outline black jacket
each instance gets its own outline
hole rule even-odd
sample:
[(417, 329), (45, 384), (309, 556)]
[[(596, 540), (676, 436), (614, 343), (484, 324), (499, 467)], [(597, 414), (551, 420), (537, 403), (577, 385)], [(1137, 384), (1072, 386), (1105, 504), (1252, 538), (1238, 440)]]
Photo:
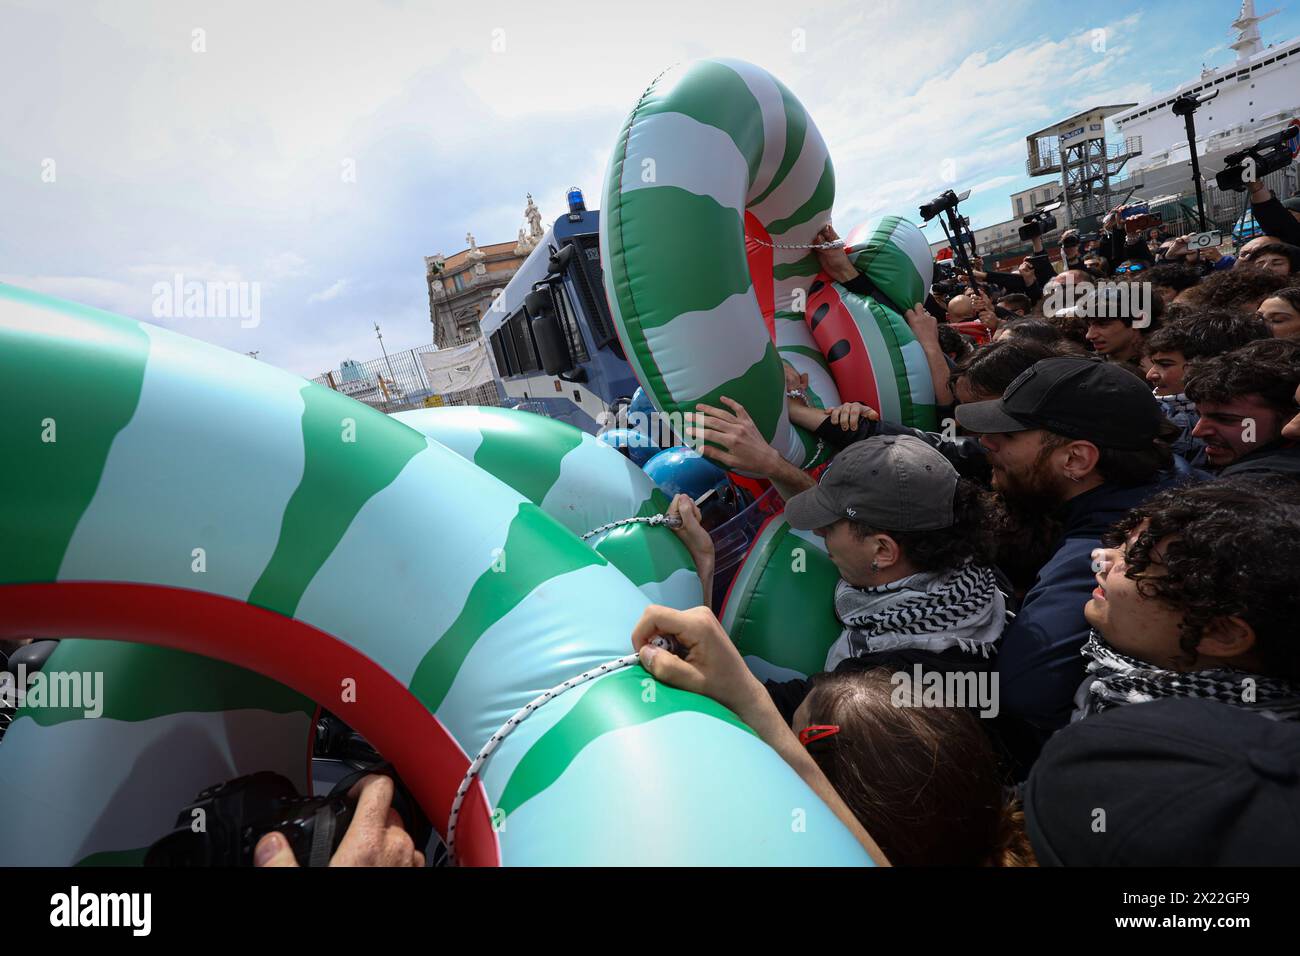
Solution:
[(1243, 475), (1253, 477), (1268, 475), (1281, 475), (1295, 479), (1300, 479), (1300, 445), (1285, 441), (1278, 441), (1245, 455), (1226, 467), (1218, 474), (1222, 477), (1239, 476)]
[(1252, 211), (1257, 222), (1265, 235), (1269, 236), (1294, 245), (1300, 245), (1300, 221), (1296, 220), (1277, 197), (1273, 196), (1260, 204), (1252, 204)]
[(1022, 293), (1035, 300), (1041, 296), (1043, 288), (1056, 274), (1046, 253), (1037, 253), (1026, 257), (1035, 273), (1035, 284), (1027, 286), (1019, 273), (987, 272), (988, 280), (997, 284), (1010, 293)]
[(1103, 232), (1103, 248), (1112, 269), (1127, 260), (1138, 260), (1153, 264), (1154, 257), (1141, 232), (1130, 238), (1122, 226), (1115, 229)]

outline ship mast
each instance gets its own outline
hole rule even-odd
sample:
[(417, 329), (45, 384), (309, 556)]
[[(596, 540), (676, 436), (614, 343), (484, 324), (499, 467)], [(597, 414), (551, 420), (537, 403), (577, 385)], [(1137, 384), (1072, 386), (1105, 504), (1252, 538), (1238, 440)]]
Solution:
[(1258, 24), (1264, 20), (1275, 15), (1278, 11), (1274, 10), (1262, 15), (1255, 14), (1254, 0), (1243, 0), (1238, 16), (1231, 25), (1231, 29), (1238, 31), (1238, 35), (1229, 46), (1237, 52), (1237, 62), (1243, 62), (1261, 52), (1264, 48)]

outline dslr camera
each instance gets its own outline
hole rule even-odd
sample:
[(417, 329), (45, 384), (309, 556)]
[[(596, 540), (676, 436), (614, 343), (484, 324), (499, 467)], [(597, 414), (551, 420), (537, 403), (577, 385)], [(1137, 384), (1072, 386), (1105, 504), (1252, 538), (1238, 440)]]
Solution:
[(1226, 167), (1215, 176), (1216, 182), (1220, 189), (1239, 192), (1244, 191), (1264, 176), (1287, 167), (1300, 151), (1300, 125), (1296, 125), (1296, 120), (1292, 125), (1281, 131), (1261, 139), (1246, 149), (1225, 157)]
[(392, 766), (379, 755), (365, 738), (328, 711), (322, 711), (317, 722), (313, 756), (337, 762), (346, 772), (325, 797), (300, 796), (290, 779), (271, 771), (258, 772), (206, 788), (178, 813), (173, 830), (155, 842), (146, 853), (145, 866), (188, 867), (252, 866), (256, 842), (275, 829), (286, 837), (300, 866), (325, 866), (338, 848), (352, 820), (356, 805), (347, 796), (353, 785), (368, 774), (387, 773), (394, 782), (393, 807), (418, 848), (429, 843), (433, 828)]
[(964, 192), (960, 197), (952, 189), (945, 191), (929, 202), (919, 207), (919, 212), (923, 220), (927, 222), (946, 211), (955, 209), (959, 203), (969, 196), (969, 191)]
[(340, 843), (352, 819), (354, 808), (344, 794), (320, 798), (301, 797), (288, 779), (278, 773), (263, 771), (202, 790), (178, 815), (173, 831), (154, 843), (146, 853), (145, 866), (190, 867), (252, 866), (255, 845), (267, 833), (277, 829), (288, 839), (300, 866), (325, 866)]

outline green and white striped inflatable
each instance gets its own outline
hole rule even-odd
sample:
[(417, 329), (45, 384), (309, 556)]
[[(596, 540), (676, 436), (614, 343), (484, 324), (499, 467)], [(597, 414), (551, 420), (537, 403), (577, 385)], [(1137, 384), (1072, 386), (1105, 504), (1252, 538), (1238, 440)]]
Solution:
[(828, 652), (843, 631), (834, 611), (834, 595), (840, 574), (826, 552), (824, 541), (811, 531), (792, 530), (781, 513), (765, 521), (730, 586), (720, 619), (753, 673), (762, 680), (787, 680), (823, 672)]
[(933, 264), (925, 238), (918, 227), (902, 217), (890, 216), (866, 223), (852, 231), (846, 241), (846, 251), (858, 269), (870, 279), (881, 293), (880, 298), (852, 292), (821, 273), (809, 289), (807, 325), (819, 351), (824, 355), (842, 400), (863, 403), (878, 411), (883, 421), (929, 430), (937, 428), (936, 398), (928, 361), (901, 312), (923, 301), (932, 282)]
[[(815, 255), (807, 247), (829, 219), (836, 186), (830, 157), (815, 124), (794, 95), (764, 69), (738, 60), (708, 59), (664, 72), (642, 95), (619, 135), (606, 176), (600, 230), (600, 252), (608, 301), (633, 371), (657, 408), (666, 413), (693, 413), (698, 401), (718, 405), (721, 394), (742, 402), (764, 436), (787, 460), (804, 465), (814, 443), (802, 441), (786, 417), (779, 346), (817, 366), (808, 336), (793, 327), (806, 289), (819, 269)], [(768, 275), (751, 276), (745, 235), (753, 242), (774, 244)], [(774, 315), (775, 330), (766, 327), (764, 312)]]
[[(7, 467), (0, 469), (0, 637), (83, 637), (140, 642), (217, 659), (264, 676), (337, 713), (391, 759), (440, 831), (471, 758), (503, 723), (539, 692), (629, 652), (629, 633), (648, 601), (623, 572), (521, 493), (433, 439), (346, 396), (260, 363), (153, 326), (0, 285), (0, 443)], [(596, 678), (542, 706), (499, 746), (461, 809), (457, 831), (458, 859), (467, 864), (868, 864), (870, 859), (846, 829), (775, 753), (716, 702), (660, 685), (636, 666)], [(119, 766), (119, 776), (98, 779), (94, 765), (71, 769), (55, 722), (32, 718), (0, 744), (0, 781), (22, 780), (21, 802), (0, 813), (0, 864), (46, 809), (73, 794), (113, 830), (25, 861), (61, 863), (105, 850), (130, 850), (158, 824), (107, 812), (105, 789), (127, 772), (155, 780), (167, 772), (139, 728), (171, 714), (257, 711), (264, 719), (289, 714), (284, 739), (294, 740), (304, 709), (257, 694), (201, 701), (198, 689), (135, 714), (128, 698), (157, 672), (133, 665), (104, 687), (107, 716), (93, 730)], [(278, 752), (254, 759), (213, 760), (208, 767), (241, 773)], [(647, 811), (670, 817), (670, 827), (647, 827)]]
[[(519, 410), (487, 407), (463, 406), (424, 409), (395, 413), (393, 417), (451, 449), (513, 488), (579, 537), (620, 520), (666, 513), (670, 501), (644, 472), (618, 451), (572, 425)], [(699, 577), (689, 551), (669, 528), (634, 522), (586, 537), (586, 542), (627, 576), (652, 603), (683, 609), (699, 606), (703, 601)]]
[(919, 227), (901, 216), (886, 216), (869, 220), (851, 231), (845, 240), (846, 252), (857, 269), (871, 278), (874, 284), (900, 308), (905, 310), (924, 301), (933, 280), (933, 257), (928, 242)]

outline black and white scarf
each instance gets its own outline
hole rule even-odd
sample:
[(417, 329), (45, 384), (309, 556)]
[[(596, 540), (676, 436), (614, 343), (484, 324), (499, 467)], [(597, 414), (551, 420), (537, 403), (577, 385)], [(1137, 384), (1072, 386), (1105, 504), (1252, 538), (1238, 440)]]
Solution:
[(1167, 670), (1125, 655), (1114, 649), (1094, 629), (1081, 651), (1087, 659), (1087, 676), (1076, 695), (1073, 722), (1116, 706), (1174, 697), (1209, 699), (1257, 712), (1273, 720), (1300, 720), (1300, 687), (1291, 682), (1228, 668), (1185, 672)]
[(1004, 598), (990, 569), (969, 562), (956, 569), (942, 572), (920, 572), (879, 587), (857, 588), (840, 579), (835, 592), (835, 610), (844, 630), (828, 654), (825, 670), (832, 671), (842, 660), (882, 651), (915, 649), (939, 652), (954, 647), (987, 657), (996, 650), (996, 641), (1000, 638), (1008, 617)]

